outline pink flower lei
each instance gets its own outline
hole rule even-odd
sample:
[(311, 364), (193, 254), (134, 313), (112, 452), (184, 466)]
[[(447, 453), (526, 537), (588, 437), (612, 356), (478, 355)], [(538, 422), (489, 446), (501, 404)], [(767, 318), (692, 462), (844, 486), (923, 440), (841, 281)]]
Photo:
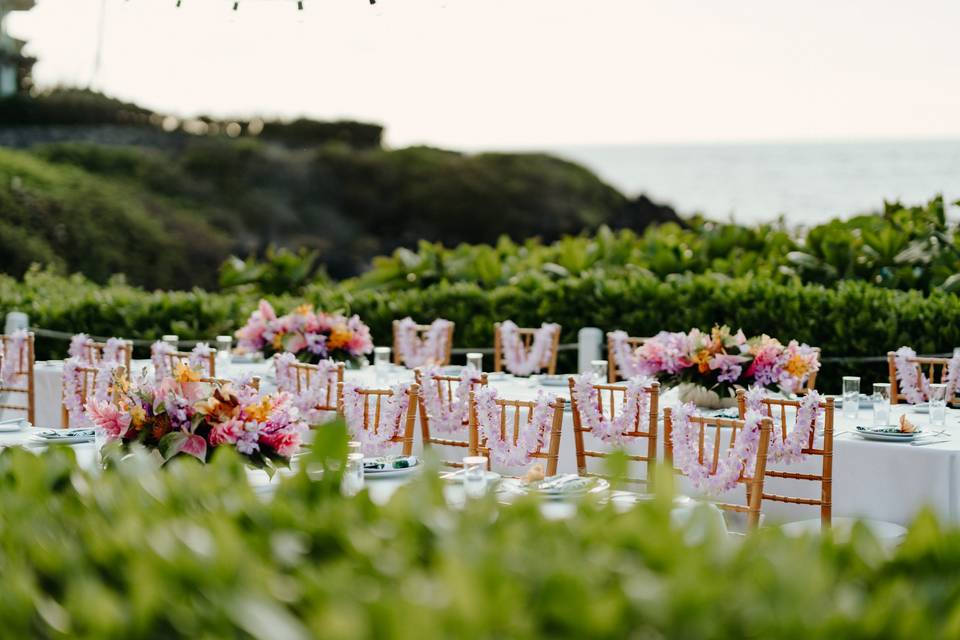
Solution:
[(335, 406), (336, 394), (336, 380), (337, 362), (327, 359), (319, 361), (316, 376), (311, 376), (310, 387), (302, 386), (298, 392), (297, 385), (297, 374), (292, 365), (297, 362), (296, 356), (288, 351), (275, 356), (274, 362), (276, 370), (276, 377), (278, 389), (289, 393), (292, 397), (292, 402), (307, 422), (313, 424), (318, 424), (326, 421), (333, 416), (333, 412), (317, 409), (318, 406)]
[(624, 377), (628, 379), (645, 374), (640, 365), (640, 359), (637, 354), (631, 350), (628, 340), (629, 336), (625, 331), (615, 331), (610, 334), (609, 339), (611, 342), (614, 363)]
[(445, 359), (447, 342), (449, 331), (453, 323), (444, 319), (437, 319), (432, 322), (423, 340), (419, 339), (417, 335), (416, 324), (409, 316), (398, 322), (397, 339), (397, 348), (405, 366), (412, 368), (432, 364), (438, 364)]
[(552, 396), (548, 396), (541, 391), (538, 395), (529, 421), (522, 425), (515, 444), (512, 437), (505, 438), (500, 429), (500, 410), (496, 402), (497, 390), (487, 387), (477, 390), (475, 398), (478, 426), (483, 435), (492, 460), (499, 465), (510, 467), (522, 466), (530, 462), (533, 454), (543, 446), (546, 434), (551, 426), (553, 415), (553, 410), (550, 405), (555, 400)]
[[(918, 364), (909, 361), (917, 357), (916, 351), (904, 345), (895, 354), (895, 367), (899, 390), (905, 397), (910, 404), (919, 404), (927, 401), (930, 396), (930, 383), (926, 376), (920, 375)], [(947, 399), (954, 395), (960, 382), (960, 355), (953, 355), (947, 366), (947, 373), (945, 382), (947, 386)]]
[(518, 332), (518, 327), (514, 322), (507, 320), (500, 325), (503, 353), (507, 370), (516, 375), (525, 376), (538, 372), (548, 364), (552, 355), (553, 338), (560, 329), (559, 325), (552, 323), (543, 323), (541, 327), (536, 330), (529, 352), (526, 352)]
[(622, 444), (624, 439), (623, 434), (633, 428), (637, 423), (638, 417), (646, 414), (649, 409), (650, 395), (647, 388), (653, 383), (651, 379), (644, 377), (631, 378), (627, 383), (625, 403), (619, 414), (612, 419), (608, 418), (599, 411), (598, 402), (598, 393), (591, 373), (584, 373), (577, 377), (573, 391), (573, 396), (577, 403), (577, 409), (594, 436), (607, 443)]
[[(156, 341), (151, 346), (151, 360), (154, 370), (155, 379), (159, 380), (173, 374), (170, 365), (168, 355), (177, 351), (174, 347), (162, 341)], [(209, 376), (209, 354), (213, 351), (207, 343), (199, 343), (191, 350), (187, 365), (192, 369), (198, 370)]]
[(434, 376), (439, 375), (439, 369), (431, 367), (423, 370), (421, 392), (429, 419), (431, 430), (440, 433), (450, 434), (461, 431), (468, 418), (469, 410), (469, 391), (472, 383), (477, 382), (481, 379), (480, 374), (474, 367), (466, 367), (461, 371), (459, 383), (455, 390), (453, 399), (447, 405), (441, 401), (441, 392), (438, 387), (439, 383)]
[[(812, 390), (801, 400), (797, 411), (795, 424), (784, 440), (781, 436), (781, 430), (777, 428), (772, 430), (768, 449), (769, 453), (769, 460), (780, 463), (791, 464), (802, 461), (807, 457), (801, 452), (807, 445), (811, 433), (818, 423), (821, 411), (821, 397), (817, 391)], [(747, 392), (746, 402), (748, 409), (764, 414), (762, 402), (765, 396), (765, 390), (759, 386), (754, 386)]]
[(380, 422), (375, 431), (372, 424), (369, 429), (364, 429), (364, 408), (369, 396), (360, 393), (360, 387), (354, 383), (345, 383), (343, 391), (343, 409), (345, 421), (353, 439), (360, 441), (364, 455), (381, 454), (391, 446), (391, 439), (400, 433), (402, 420), (409, 408), (408, 384), (403, 384), (392, 387), (392, 395), (386, 399), (385, 404), (381, 409)]
[(21, 361), (22, 353), (28, 338), (28, 334), (26, 330), (18, 330), (10, 335), (5, 344), (6, 349), (0, 349), (2, 357), (2, 365), (0, 365), (0, 385), (15, 385), (21, 374), (18, 373)]
[(88, 362), (88, 353), (86, 347), (94, 341), (85, 333), (79, 333), (72, 336), (69, 348), (68, 349), (68, 356), (72, 358), (77, 358), (85, 362)]
[(71, 357), (65, 362), (63, 372), (63, 402), (68, 414), (68, 426), (76, 428), (83, 427), (91, 427), (92, 423), (86, 414), (83, 399), (84, 395), (83, 380), (84, 376), (78, 369), (83, 366), (95, 368), (94, 383), (91, 395), (87, 397), (88, 403), (91, 399), (97, 403), (107, 403), (110, 398), (110, 386), (114, 376), (114, 371), (123, 364), (117, 362), (104, 360), (92, 365), (77, 357)]
[[(687, 476), (694, 488), (707, 494), (716, 496), (735, 488), (746, 465), (755, 459), (758, 448), (762, 415), (753, 409), (748, 410), (744, 428), (739, 435), (734, 446), (729, 448), (725, 455), (720, 455), (716, 471), (711, 474), (709, 465), (699, 462), (699, 431), (693, 425), (689, 417), (696, 411), (692, 402), (675, 407), (673, 414), (673, 427), (672, 438), (674, 450), (674, 461), (678, 468)], [(713, 448), (722, 444), (715, 441), (708, 445), (710, 451), (704, 450), (703, 460), (713, 461)]]

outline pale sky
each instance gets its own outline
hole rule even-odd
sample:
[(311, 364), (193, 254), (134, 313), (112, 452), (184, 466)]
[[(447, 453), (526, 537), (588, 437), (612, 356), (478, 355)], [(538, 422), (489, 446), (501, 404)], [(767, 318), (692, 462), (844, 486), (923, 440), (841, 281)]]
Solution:
[(296, 11), (296, 0), (241, 0), (239, 11), (231, 11), (232, 0), (183, 0), (179, 10), (173, 0), (107, 0), (101, 68), (93, 79), (100, 0), (40, 0), (35, 10), (10, 17), (10, 31), (30, 41), (30, 52), (40, 59), (34, 75), (39, 85), (87, 85), (165, 113), (189, 115), (349, 118), (383, 123), (390, 145), (419, 143), (476, 148), (510, 148), (575, 144), (960, 137), (960, 3), (956, 0), (726, 0), (378, 0), (304, 0), (305, 11)]

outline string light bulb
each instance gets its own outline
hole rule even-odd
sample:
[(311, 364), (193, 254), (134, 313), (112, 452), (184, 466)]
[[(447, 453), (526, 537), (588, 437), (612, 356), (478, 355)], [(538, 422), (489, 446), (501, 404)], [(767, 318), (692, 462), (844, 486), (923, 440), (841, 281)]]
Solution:
[(238, 10), (239, 2), (240, 1), (236, 1), (233, 5), (233, 10), (236, 11)]
[(298, 11), (302, 11), (303, 9), (303, 0), (298, 0), (297, 5), (298, 7)]

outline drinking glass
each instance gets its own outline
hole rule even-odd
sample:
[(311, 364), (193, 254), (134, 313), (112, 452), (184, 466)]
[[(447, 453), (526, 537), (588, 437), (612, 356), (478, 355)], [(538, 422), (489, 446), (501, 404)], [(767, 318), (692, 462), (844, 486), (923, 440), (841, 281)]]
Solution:
[(100, 427), (94, 427), (94, 436), (95, 458), (98, 468), (102, 468), (104, 465), (104, 461), (102, 451), (108, 442), (106, 431)]
[(485, 492), (486, 488), (486, 476), (487, 458), (482, 456), (469, 456), (463, 458), (464, 474), (464, 489), (467, 496), (473, 498), (481, 497)]
[(873, 390), (872, 400), (873, 410), (873, 422), (875, 427), (884, 427), (889, 425), (890, 417), (890, 401), (891, 385), (888, 383), (873, 383)]
[(591, 360), (591, 371), (598, 382), (605, 383), (608, 381), (608, 360)]
[(467, 360), (467, 367), (473, 367), (478, 373), (482, 371), (482, 366), (483, 354), (481, 353), (472, 352), (467, 354), (466, 358)]
[(232, 341), (232, 336), (226, 335), (220, 335), (216, 337), (217, 351), (217, 359), (220, 363), (229, 365), (231, 361)]
[(387, 380), (390, 364), (391, 347), (374, 347), (374, 363), (376, 379), (378, 384), (382, 384)]
[(179, 339), (178, 335), (172, 334), (166, 334), (168, 335), (163, 335), (162, 340), (165, 343), (169, 345), (176, 350), (179, 344)]
[(947, 384), (930, 384), (930, 399), (929, 404), (930, 424), (933, 426), (945, 426), (946, 422), (946, 398)]
[(362, 454), (362, 444), (358, 441), (352, 440), (347, 442), (348, 455), (353, 454)]
[(363, 462), (364, 456), (360, 453), (352, 453), (347, 455), (347, 462), (341, 482), (341, 493), (346, 496), (354, 496), (360, 492), (364, 486), (364, 475)]
[(858, 417), (859, 408), (860, 378), (856, 376), (844, 376), (842, 380), (843, 387), (843, 414), (846, 419), (854, 420)]

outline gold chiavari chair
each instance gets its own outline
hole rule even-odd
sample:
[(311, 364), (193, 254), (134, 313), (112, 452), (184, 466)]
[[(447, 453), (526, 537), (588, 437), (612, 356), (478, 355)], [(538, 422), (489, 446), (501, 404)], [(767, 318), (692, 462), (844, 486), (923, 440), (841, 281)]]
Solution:
[[(430, 425), (431, 417), (428, 413), (424, 396), (427, 392), (423, 383), (423, 372), (419, 369), (415, 369), (415, 380), (420, 387), (420, 393), (418, 397), (422, 439), (425, 448), (433, 446), (449, 446), (465, 448), (469, 451), (473, 451), (469, 441), (431, 436)], [(459, 376), (433, 374), (432, 378), (436, 383), (436, 390), (440, 405), (447, 410), (454, 401), (454, 394), (457, 385), (462, 384)], [(479, 380), (470, 382), (471, 389), (477, 386), (486, 386), (488, 382), (486, 373), (481, 373)], [(456, 461), (440, 460), (441, 464), (452, 467), (461, 467), (463, 463)], [(469, 408), (462, 426), (469, 427)]]
[[(815, 390), (816, 386), (817, 372), (813, 372), (808, 378), (804, 389), (800, 393), (800, 395), (804, 395), (809, 392)], [(821, 353), (821, 349), (818, 347), (814, 347), (812, 351), (815, 351), (817, 355), (817, 361), (820, 362)]]
[[(88, 399), (95, 389), (97, 377), (99, 373), (99, 369), (95, 366), (81, 365), (76, 369), (80, 379), (80, 402), (81, 406), (85, 406)], [(61, 415), (62, 413), (61, 427), (66, 428), (70, 426), (69, 421), (70, 418), (65, 399), (63, 396), (62, 401)], [(127, 369), (121, 365), (113, 370), (112, 374), (116, 380), (125, 378)], [(111, 384), (111, 397), (115, 396), (114, 388)]]
[[(502, 340), (501, 323), (495, 323), (494, 328), (494, 371), (498, 373), (503, 372), (503, 347)], [(549, 375), (554, 375), (556, 371), (556, 367), (560, 334), (563, 329), (559, 328), (553, 335), (550, 359), (546, 366)], [(518, 328), (518, 334), (526, 351), (530, 350), (533, 340), (538, 328)]]
[[(648, 488), (652, 488), (657, 452), (659, 398), (660, 384), (654, 381), (646, 390), (649, 395), (649, 406), (646, 415), (639, 413), (631, 429), (623, 433), (626, 440), (646, 440), (646, 454), (628, 454), (628, 460), (645, 463), (644, 478), (623, 478), (627, 483), (644, 485)], [(585, 449), (584, 434), (593, 432), (591, 428), (585, 425), (574, 391), (576, 380), (571, 376), (569, 383), (578, 474), (582, 476), (609, 477), (588, 471), (587, 458), (607, 458), (611, 453)], [(618, 408), (623, 408), (627, 402), (628, 387), (624, 385), (610, 384), (595, 384), (599, 412), (612, 420), (616, 417)]]
[[(519, 437), (522, 426), (530, 423), (536, 402), (496, 398), (495, 402), (499, 410), (499, 428), (502, 439), (511, 439), (515, 445)], [(546, 452), (541, 444), (537, 451), (531, 453), (531, 457), (546, 461), (546, 476), (556, 475), (558, 463), (565, 399), (557, 397), (550, 405), (553, 414), (551, 420), (549, 437), (546, 442)], [(488, 468), (493, 467), (489, 459), (490, 452), (485, 439), (481, 433), (477, 410), (475, 389), (471, 389), (469, 396), (470, 401), (469, 450), (471, 455), (480, 455), (488, 457)]]
[[(613, 382), (630, 377), (623, 374), (616, 357), (613, 340), (611, 338), (612, 332), (607, 332), (608, 377), (608, 381)], [(644, 342), (649, 338), (628, 336), (627, 340), (631, 353), (644, 344)]]
[[(89, 341), (84, 347), (85, 359), (89, 364), (97, 364), (103, 360), (104, 350), (107, 346), (106, 342)], [(119, 350), (122, 355), (122, 362), (126, 371), (131, 371), (133, 345), (132, 341), (127, 340), (123, 340)]]
[[(921, 377), (925, 377), (930, 383), (945, 383), (951, 358), (943, 357), (919, 357), (908, 358), (908, 362), (916, 367), (919, 381)], [(887, 355), (890, 387), (890, 404), (898, 404), (907, 400), (907, 396), (899, 385), (897, 377), (896, 354), (889, 351)], [(955, 390), (953, 395), (946, 400), (951, 406), (960, 406), (960, 397)]]
[[(15, 381), (4, 381), (0, 386), (0, 403), (0, 411), (9, 410), (26, 413), (28, 421), (33, 424), (35, 420), (35, 380), (34, 376), (35, 362), (35, 335), (30, 331), (19, 353), (12, 353), (12, 337), (8, 335), (0, 335), (0, 353), (3, 357), (0, 362), (9, 358), (17, 361)], [(7, 404), (7, 394), (21, 395), (25, 396), (24, 404)], [(20, 381), (25, 377), (25, 385)]]
[[(362, 426), (363, 430), (378, 433), (379, 429), (386, 426), (381, 424), (381, 419), (384, 401), (393, 395), (393, 389), (372, 389), (360, 388), (356, 390), (363, 396), (363, 411)], [(405, 415), (398, 416), (402, 424), (401, 433), (390, 438), (390, 442), (401, 444), (401, 453), (405, 456), (411, 455), (413, 450), (413, 442), (419, 391), (419, 385), (415, 383), (409, 386), (406, 392), (408, 396), (408, 407)], [(337, 384), (338, 412), (344, 416), (344, 398), (343, 381)]]
[[(175, 371), (178, 364), (189, 366), (191, 356), (191, 352), (175, 351), (164, 353), (170, 371)], [(216, 378), (216, 369), (215, 365), (217, 353), (215, 349), (211, 349), (210, 353), (206, 356), (207, 364), (207, 372), (209, 378)]]
[[(763, 500), (792, 504), (814, 506), (819, 507), (822, 527), (830, 527), (832, 515), (833, 441), (834, 435), (834, 398), (828, 398), (819, 405), (824, 418), (824, 430), (820, 446), (816, 445), (816, 428), (811, 429), (810, 435), (800, 453), (821, 458), (820, 473), (809, 473), (789, 472), (765, 468), (765, 477), (785, 479), (816, 483), (820, 484), (820, 497), (816, 499), (778, 495), (764, 492), (761, 496)], [(800, 406), (801, 401), (775, 398), (765, 398), (762, 402), (761, 414), (772, 420), (772, 429), (779, 429), (781, 441), (785, 441), (788, 435), (788, 424), (796, 422), (796, 413)], [(747, 409), (745, 393), (741, 390), (737, 394), (737, 398), (740, 420), (745, 419)]]
[[(753, 529), (759, 525), (767, 458), (772, 420), (764, 417), (760, 425), (760, 437), (755, 464), (752, 469), (742, 469), (738, 482), (746, 486), (746, 506), (732, 503), (712, 502), (719, 508), (726, 511), (746, 514), (748, 528)], [(745, 429), (745, 420), (729, 419), (701, 416), (690, 416), (691, 424), (698, 429), (698, 456), (701, 464), (705, 464), (704, 458), (707, 447), (708, 431), (713, 431), (713, 441), (717, 444), (713, 448), (712, 460), (706, 461), (710, 473), (716, 473), (721, 449), (729, 450), (735, 445), (737, 436)], [(664, 410), (664, 456), (668, 464), (673, 465), (673, 417), (671, 407)], [(679, 469), (673, 468), (676, 473), (683, 474)], [(725, 438), (728, 442), (723, 446)]]
[[(237, 386), (237, 381), (225, 378), (205, 377), (201, 377), (197, 382), (211, 384), (220, 387), (229, 385), (232, 386)], [(250, 380), (249, 384), (255, 391), (259, 392), (260, 388), (261, 380), (260, 376), (252, 376)]]
[[(431, 363), (441, 366), (449, 365), (451, 360), (452, 347), (455, 324), (451, 321), (445, 333), (443, 348), (444, 356), (441, 362)], [(398, 365), (403, 365), (407, 364), (403, 360), (403, 355), (398, 348), (399, 336), (399, 330), (400, 320), (393, 320), (393, 355), (394, 363)], [(422, 340), (431, 328), (431, 325), (425, 325), (417, 324), (415, 327), (417, 337)]]
[[(340, 405), (339, 400), (339, 395), (344, 379), (345, 365), (341, 361), (336, 367), (335, 379), (326, 381), (326, 402), (317, 404), (314, 409), (321, 411), (337, 412)], [(301, 393), (311, 388), (314, 380), (320, 376), (320, 366), (314, 364), (294, 362), (289, 365), (294, 372), (296, 385), (296, 393)]]

